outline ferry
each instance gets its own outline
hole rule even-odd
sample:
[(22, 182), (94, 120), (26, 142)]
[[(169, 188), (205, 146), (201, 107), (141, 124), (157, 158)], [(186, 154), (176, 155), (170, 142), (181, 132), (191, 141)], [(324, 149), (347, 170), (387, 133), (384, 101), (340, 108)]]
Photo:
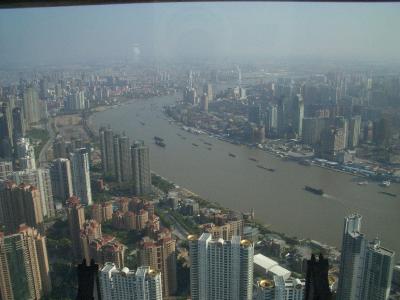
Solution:
[(380, 186), (385, 187), (389, 187), (391, 183), (390, 181), (386, 180), (387, 181), (382, 181), (380, 184)]
[(161, 147), (165, 148), (166, 146), (166, 145), (163, 141), (159, 140), (155, 140), (155, 144)]
[(309, 186), (305, 186), (304, 189), (309, 192), (313, 193), (317, 195), (321, 195), (321, 197), (324, 193), (322, 189), (317, 189)]
[(229, 156), (232, 157), (236, 157), (236, 155), (231, 153), (229, 153)]

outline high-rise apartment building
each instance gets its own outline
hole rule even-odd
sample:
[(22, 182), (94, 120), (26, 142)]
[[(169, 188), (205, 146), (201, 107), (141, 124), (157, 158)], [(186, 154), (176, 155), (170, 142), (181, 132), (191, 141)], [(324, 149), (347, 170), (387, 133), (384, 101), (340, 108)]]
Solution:
[(363, 282), (361, 295), (360, 299), (367, 300), (385, 300), (389, 299), (394, 263), (394, 259), (395, 253), (388, 249), (382, 247), (379, 240), (376, 239), (367, 245), (362, 282)]
[(298, 137), (302, 137), (303, 128), (304, 110), (304, 100), (302, 95), (301, 94), (297, 94), (294, 98), (293, 113), (293, 128), (295, 132)]
[(76, 91), (66, 97), (64, 104), (64, 109), (68, 111), (76, 111), (83, 110), (88, 107), (85, 97), (84, 91)]
[(73, 193), (80, 199), (82, 204), (91, 205), (92, 203), (92, 197), (90, 177), (89, 166), (89, 162), (88, 153), (86, 148), (79, 148), (74, 151), (71, 155), (72, 171)]
[(132, 168), (131, 159), (130, 146), (130, 142), (129, 137), (128, 137), (124, 134), (122, 134), (119, 138), (119, 155), (120, 161), (121, 181), (124, 182), (128, 182), (132, 180)]
[(163, 232), (155, 240), (145, 237), (142, 242), (139, 252), (140, 262), (141, 265), (150, 266), (151, 268), (161, 272), (162, 276), (162, 287), (164, 296), (173, 295), (176, 293), (177, 286), (176, 275), (176, 242), (172, 237), (170, 232)]
[(45, 237), (41, 236), (38, 231), (25, 225), (20, 225), (17, 233), (9, 235), (0, 234), (0, 294), (2, 299), (41, 299), (42, 296), (51, 292), (51, 282), (49, 274), (49, 267)]
[(362, 281), (362, 276), (365, 257), (366, 243), (366, 238), (361, 232), (361, 223), (362, 217), (357, 214), (353, 214), (345, 218), (342, 242), (340, 272), (337, 295), (337, 299), (344, 300), (350, 300), (361, 299), (360, 297)]
[(102, 127), (99, 131), (100, 141), (100, 145), (102, 162), (103, 172), (104, 176), (114, 176), (115, 174), (115, 166), (114, 153), (113, 136), (113, 132), (111, 128), (106, 128)]
[(50, 173), (49, 169), (39, 168), (41, 169), (27, 169), (23, 171), (18, 171), (11, 173), (8, 177), (8, 179), (14, 182), (18, 185), (22, 183), (31, 185), (35, 187), (39, 190), (43, 216), (48, 216), (50, 217), (55, 215), (55, 209), (53, 200), (52, 181), (51, 183)]
[[(282, 276), (276, 276), (274, 277), (275, 289), (275, 300), (302, 300), (306, 298), (304, 298), (305, 288), (305, 281), (297, 278), (290, 278), (285, 280)], [(323, 299), (326, 300), (328, 299)]]
[(8, 178), (8, 177), (13, 171), (13, 166), (12, 161), (4, 160), (0, 160), (0, 180), (4, 180)]
[(353, 214), (345, 218), (342, 247), (339, 282), (338, 286), (337, 299), (344, 300), (386, 300), (389, 298), (394, 262), (394, 252), (385, 248), (380, 245), (380, 241), (376, 239), (369, 243), (367, 243), (366, 239), (362, 233), (360, 233), (361, 227), (361, 216), (357, 214)]
[(14, 141), (18, 139), (19, 138), (23, 138), (21, 137), (25, 136), (25, 122), (23, 113), (21, 108), (20, 107), (16, 107), (12, 110), (13, 128), (13, 137)]
[(66, 205), (66, 209), (69, 228), (70, 235), (72, 244), (73, 253), (76, 258), (81, 258), (81, 252), (80, 233), (83, 228), (83, 225), (85, 221), (85, 217), (84, 208), (81, 204), (79, 199), (74, 196), (67, 200)]
[(9, 103), (4, 101), (1, 105), (0, 110), (0, 134), (1, 140), (0, 138), (1, 145), (0, 150), (1, 150), (0, 154), (4, 157), (11, 157), (14, 140), (13, 137), (13, 125), (12, 110)]
[(354, 148), (358, 145), (361, 133), (361, 116), (354, 116), (349, 120), (348, 131), (348, 145), (350, 148)]
[(248, 300), (252, 299), (253, 291), (253, 264), (254, 248), (252, 243), (247, 240), (241, 240), (239, 236), (234, 236), (229, 242), (222, 239), (212, 239), (211, 233), (203, 233), (198, 240), (196, 236), (188, 236), (191, 266), (190, 270), (191, 292), (191, 296), (193, 300), (209, 300), (213, 299), (240, 300), (244, 299)]
[(93, 220), (86, 220), (83, 224), (80, 233), (80, 249), (82, 257), (88, 262), (89, 261), (93, 258), (90, 254), (90, 246), (89, 248), (90, 243), (96, 239), (101, 239), (102, 235), (101, 226), (97, 221)]
[[(254, 300), (301, 300), (305, 299), (304, 296), (305, 286), (305, 282), (306, 281), (291, 277), (286, 279), (281, 276), (274, 276), (273, 280), (265, 279), (258, 281), (254, 291)], [(321, 298), (321, 299), (326, 300), (328, 299)]]
[(322, 131), (327, 127), (329, 123), (329, 119), (328, 118), (312, 117), (310, 118), (304, 118), (303, 120), (302, 137), (303, 143), (304, 143), (311, 146), (315, 146), (320, 142), (321, 136)]
[(99, 131), (100, 141), (101, 155), (103, 167), (103, 172), (104, 176), (111, 176), (119, 182), (128, 182), (132, 180), (132, 170), (131, 161), (130, 144), (129, 139), (124, 133), (122, 136), (118, 135), (113, 135), (113, 132), (111, 128), (106, 128), (102, 127)]
[(6, 182), (4, 187), (0, 191), (0, 218), (6, 228), (6, 232), (14, 232), (18, 229), (20, 224), (27, 224), (27, 225), (38, 229), (42, 229), (43, 217), (40, 193), (38, 189), (30, 185), (21, 184), (18, 186), (15, 184), (10, 182)]
[(113, 143), (114, 163), (114, 172), (113, 176), (118, 182), (122, 182), (121, 166), (120, 147), (120, 136), (118, 135), (114, 135), (113, 138)]
[(130, 270), (127, 268), (118, 269), (113, 263), (106, 263), (100, 272), (99, 276), (101, 296), (104, 300), (162, 300), (163, 298), (161, 273), (146, 266), (139, 267), (136, 271)]
[(145, 195), (151, 193), (152, 188), (151, 179), (151, 175), (149, 154), (149, 150), (148, 146), (145, 146), (143, 142), (138, 142), (137, 140), (131, 148), (131, 158), (134, 188), (133, 188), (135, 195)]
[(71, 165), (69, 160), (65, 158), (58, 158), (53, 161), (50, 167), (50, 172), (53, 194), (54, 197), (59, 199), (63, 202), (69, 198), (73, 195), (73, 189), (72, 178)]
[(17, 163), (20, 170), (31, 169), (36, 169), (36, 165), (34, 147), (30, 144), (29, 139), (23, 138), (21, 138), (16, 141), (15, 148), (15, 159)]

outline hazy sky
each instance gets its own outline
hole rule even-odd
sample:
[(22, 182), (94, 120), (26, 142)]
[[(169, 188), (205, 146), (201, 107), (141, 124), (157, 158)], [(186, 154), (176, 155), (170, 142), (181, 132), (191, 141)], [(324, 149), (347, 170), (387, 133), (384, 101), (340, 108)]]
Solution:
[(27, 62), (47, 63), (62, 62), (76, 62), (89, 60), (133, 58), (133, 44), (138, 44), (142, 55), (162, 58), (191, 57), (216, 57), (220, 58), (246, 56), (269, 57), (303, 57), (378, 59), (383, 58), (400, 60), (400, 3), (363, 3), (351, 4), (329, 3), (185, 3), (124, 5), (4, 10), (0, 10), (0, 63)]

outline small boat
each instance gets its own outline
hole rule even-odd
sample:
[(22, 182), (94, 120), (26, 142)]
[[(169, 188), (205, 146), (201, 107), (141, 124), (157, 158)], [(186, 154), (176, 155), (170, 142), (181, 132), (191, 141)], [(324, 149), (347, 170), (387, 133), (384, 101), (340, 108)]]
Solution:
[(157, 141), (163, 142), (165, 140), (163, 138), (156, 136), (154, 136), (154, 140)]
[(267, 170), (271, 172), (275, 172), (275, 169), (271, 168), (267, 168)]
[(361, 181), (357, 183), (358, 185), (363, 186), (364, 185), (368, 185), (368, 181)]
[(386, 180), (387, 181), (382, 181), (380, 184), (380, 186), (385, 187), (389, 187), (391, 183), (390, 181)]
[(212, 144), (208, 142), (204, 142), (205, 145), (212, 146)]
[(264, 166), (260, 165), (257, 165), (257, 167), (261, 169), (268, 170), (268, 168)]
[(194, 143), (192, 143), (192, 145), (198, 147), (198, 144)]
[(397, 195), (392, 193), (381, 191), (379, 193), (393, 197), (397, 197)]
[(212, 148), (210, 147), (206, 148), (209, 150), (212, 150)]
[(251, 158), (248, 159), (255, 162), (259, 161), (256, 159), (251, 157)]
[(140, 122), (141, 125), (144, 126), (145, 126), (145, 123), (144, 122)]
[(229, 156), (232, 157), (236, 157), (236, 155), (231, 153), (229, 153)]
[(322, 189), (317, 189), (309, 186), (305, 186), (304, 189), (309, 192), (313, 193), (317, 195), (321, 195), (321, 197), (324, 193)]

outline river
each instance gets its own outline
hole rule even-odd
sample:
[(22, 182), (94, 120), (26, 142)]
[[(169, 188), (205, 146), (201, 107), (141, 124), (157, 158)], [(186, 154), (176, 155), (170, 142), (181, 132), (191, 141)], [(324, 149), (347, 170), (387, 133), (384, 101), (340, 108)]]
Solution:
[[(226, 207), (243, 212), (250, 211), (253, 207), (257, 219), (266, 224), (270, 224), (273, 230), (301, 238), (311, 238), (340, 248), (344, 217), (350, 213), (357, 212), (363, 216), (362, 231), (370, 239), (380, 237), (383, 246), (396, 251), (400, 251), (400, 184), (393, 184), (387, 188), (380, 187), (376, 182), (363, 186), (356, 185), (354, 176), (314, 166), (302, 166), (292, 161), (284, 161), (258, 149), (250, 149), (244, 146), (233, 145), (204, 135), (196, 135), (185, 132), (176, 125), (169, 122), (162, 113), (162, 106), (175, 102), (175, 96), (165, 96), (144, 100), (134, 100), (130, 103), (97, 113), (93, 117), (93, 123), (97, 128), (102, 125), (111, 125), (115, 132), (124, 132), (132, 139), (140, 139), (150, 146), (151, 168), (157, 173), (173, 181), (177, 184), (186, 187), (206, 199), (217, 202)], [(320, 197), (304, 190), (305, 185), (322, 188), (327, 195)], [(153, 136), (159, 136), (165, 139), (166, 148), (162, 148), (154, 144)], [(277, 170), (274, 173), (255, 167), (258, 163)], [(382, 191), (394, 193), (399, 197), (392, 197), (378, 193)], [(212, 143), (212, 150), (208, 150), (208, 146), (204, 142)], [(259, 162), (250, 161), (248, 157), (255, 157)], [(234, 153), (236, 157), (230, 157), (228, 153)], [(192, 143), (198, 144), (197, 148)]]

